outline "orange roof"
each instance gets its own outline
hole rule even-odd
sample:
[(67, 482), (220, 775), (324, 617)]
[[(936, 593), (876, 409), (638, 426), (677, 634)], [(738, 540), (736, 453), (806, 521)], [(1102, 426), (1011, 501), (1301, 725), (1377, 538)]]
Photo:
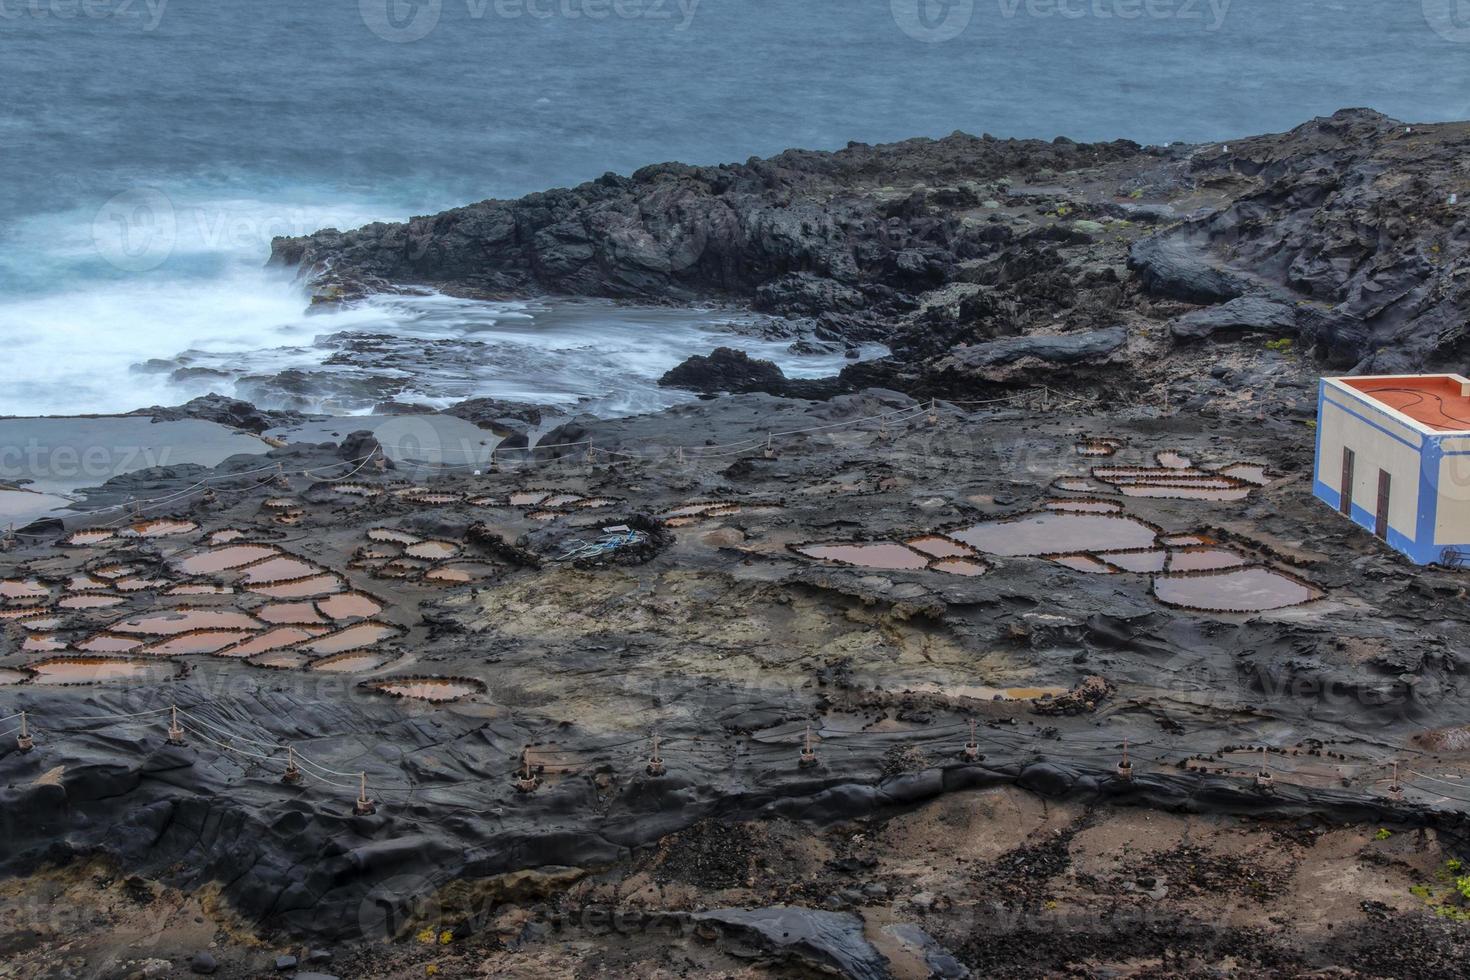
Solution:
[(1428, 427), (1442, 431), (1470, 431), (1470, 385), (1457, 376), (1444, 375), (1374, 378), (1340, 378), (1340, 382), (1384, 406), (1395, 410)]

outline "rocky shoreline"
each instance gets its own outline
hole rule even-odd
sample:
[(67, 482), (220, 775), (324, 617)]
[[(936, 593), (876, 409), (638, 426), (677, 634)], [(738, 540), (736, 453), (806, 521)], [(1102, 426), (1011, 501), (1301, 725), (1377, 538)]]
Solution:
[[(321, 303), (338, 303), (382, 289), (431, 288), (463, 296), (502, 297), (550, 293), (678, 303), (715, 298), (810, 322), (819, 335), (842, 341), (879, 340), (894, 349), (890, 361), (856, 369), (847, 390), (879, 383), (918, 395), (949, 396), (1039, 373), (1137, 388), (1170, 384), (1168, 364), (1150, 372), (1148, 364), (1202, 341), (1229, 350), (1245, 340), (1290, 339), (1336, 370), (1397, 371), (1455, 365), (1463, 353), (1470, 290), (1464, 272), (1469, 239), (1457, 166), (1470, 135), (1465, 123), (1407, 124), (1367, 110), (1345, 110), (1284, 133), (1211, 145), (1156, 147), (954, 136), (879, 146), (855, 144), (834, 153), (802, 151), (715, 168), (667, 164), (511, 201), (489, 201), (406, 222), (274, 241), (271, 262), (300, 270)], [(1082, 340), (1076, 335), (1122, 328), (1127, 347)]]
[[(325, 304), (383, 289), (432, 288), (472, 297), (556, 292), (670, 302), (723, 299), (798, 320), (801, 335), (838, 345), (880, 341), (893, 353), (826, 379), (793, 379), (731, 347), (685, 361), (663, 379), (701, 397), (664, 411), (615, 419), (479, 398), (442, 413), (396, 403), (361, 424), (266, 410), (218, 396), (138, 414), (252, 433), (260, 452), (126, 472), (83, 495), (92, 511), (28, 528), (4, 552), (0, 716), (26, 711), (34, 748), (0, 735), (1, 976), (372, 976), (725, 975), (745, 977), (1192, 976), (1452, 976), (1468, 951), (1462, 862), (1470, 860), (1470, 710), (1461, 693), (1470, 628), (1463, 571), (1409, 566), (1311, 496), (1315, 380), (1322, 371), (1452, 364), (1463, 327), (1463, 223), (1445, 208), (1465, 125), (1409, 126), (1357, 110), (1227, 146), (1153, 148), (954, 137), (705, 168), (672, 165), (406, 223), (276, 241), (273, 261), (299, 267)], [(182, 708), (182, 745), (169, 741), (171, 707)]]

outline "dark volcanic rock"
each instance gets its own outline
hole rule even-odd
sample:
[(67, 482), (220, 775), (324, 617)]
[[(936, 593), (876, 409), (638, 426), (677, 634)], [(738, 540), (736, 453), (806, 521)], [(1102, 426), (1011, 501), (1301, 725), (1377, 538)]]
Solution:
[[(1387, 371), (1456, 366), (1470, 353), (1470, 219), (1451, 195), (1464, 193), (1458, 167), (1470, 149), (1470, 125), (1405, 126), (1370, 110), (1346, 110), (1282, 133), (1199, 147), (996, 140), (961, 135), (878, 146), (855, 144), (834, 153), (790, 151), (769, 159), (714, 167), (662, 164), (512, 201), (487, 201), (411, 221), (274, 241), (272, 262), (297, 267), (326, 303), (416, 283), (475, 297), (553, 293), (674, 302), (730, 299), (769, 312), (812, 319), (821, 341), (881, 340), (903, 364), (856, 382), (934, 387), (965, 381), (931, 369), (957, 343), (971, 346), (1018, 334), (1097, 330), (1142, 319), (1169, 322), (1180, 340), (1237, 330), (1290, 334), (1331, 365)], [(251, 379), (244, 389), (272, 403), (302, 408), (306, 389), (350, 406), (394, 397), (392, 380), (373, 375), (379, 353), (344, 352), (362, 376)], [(1296, 311), (1294, 326), (1284, 311), (1251, 305), (1191, 316), (1178, 305), (1211, 306), (1257, 296)], [(464, 343), (429, 358), (430, 362), (464, 361)], [(1162, 228), (1146, 238), (1140, 224)]]
[(1130, 249), (1128, 264), (1139, 276), (1147, 290), (1157, 295), (1193, 303), (1218, 303), (1233, 299), (1245, 292), (1246, 286), (1241, 278), (1212, 264), (1204, 254), (1194, 248), (1188, 240), (1168, 234), (1139, 241)]
[(295, 410), (311, 410), (325, 404), (344, 411), (366, 410), (385, 401), (391, 401), (409, 386), (403, 377), (368, 374), (352, 374), (330, 370), (308, 371), (293, 368), (271, 375), (250, 375), (239, 378), (236, 389), (255, 401), (269, 405), (291, 406)]
[(191, 419), (210, 421), (258, 434), (272, 428), (301, 422), (302, 417), (299, 413), (290, 411), (262, 411), (250, 402), (227, 397), (211, 392), (179, 406), (167, 407), (156, 406), (127, 413), (132, 416), (146, 416), (158, 421), (172, 421)]
[(662, 386), (705, 392), (730, 391), (768, 391), (774, 386), (782, 386), (786, 380), (783, 372), (774, 362), (749, 357), (745, 352), (727, 347), (719, 347), (706, 356), (694, 355), (663, 375), (658, 383)]
[[(444, 410), (444, 414), (455, 416), (502, 435), (515, 431), (525, 432), (525, 427), (539, 426), (547, 414), (556, 414), (555, 410), (547, 407), (486, 397), (471, 399), (457, 403)], [(520, 429), (510, 429), (506, 424), (507, 419), (523, 423)]]
[(987, 250), (987, 227), (962, 221), (955, 207), (979, 200), (968, 184), (1024, 168), (1043, 167), (1062, 172), (1139, 155), (1142, 148), (1125, 141), (1102, 144), (984, 139), (958, 133), (941, 140), (917, 139), (885, 146), (855, 144), (834, 153), (792, 150), (769, 159), (711, 167), (659, 163), (625, 177), (610, 174), (574, 188), (549, 190), (514, 201), (487, 201), (404, 223), (374, 224), (346, 234), (335, 230), (273, 241), (272, 263), (299, 267), (336, 299), (375, 287), (350, 285), (350, 280), (432, 284), (462, 295), (554, 293), (669, 300), (718, 295), (756, 301), (764, 309), (805, 314), (908, 308), (912, 293), (948, 279), (958, 263)]
[(854, 914), (810, 909), (793, 906), (776, 906), (762, 909), (718, 909), (692, 915), (693, 921), (710, 923), (760, 944), (775, 953), (793, 958), (825, 972), (834, 972), (854, 980), (887, 980), (891, 975), (887, 961), (865, 938), (863, 921)]
[(745, 352), (721, 346), (707, 355), (694, 355), (664, 374), (658, 382), (661, 386), (685, 389), (704, 393), (727, 392), (735, 393), (764, 392), (783, 396), (821, 399), (851, 388), (838, 379), (791, 380), (786, 377), (780, 367), (771, 361), (751, 358)]
[(374, 406), (371, 414), (378, 415), (412, 415), (435, 414), (438, 410), (430, 406), (417, 403), (407, 403), (390, 400)]
[(1180, 340), (1199, 340), (1213, 337), (1220, 333), (1262, 332), (1277, 335), (1294, 335), (1298, 328), (1296, 309), (1290, 305), (1255, 296), (1236, 298), (1222, 305), (1182, 315), (1169, 323), (1171, 335)]
[(782, 311), (791, 314), (815, 316), (825, 313), (852, 313), (864, 309), (867, 304), (866, 297), (859, 290), (830, 278), (816, 276), (808, 273), (794, 273), (758, 287), (752, 304), (758, 309)]
[(1052, 364), (1074, 364), (1108, 356), (1123, 346), (1127, 338), (1123, 327), (1116, 327), (1103, 330), (1055, 336), (1030, 336), (1009, 338), (955, 351), (952, 356), (956, 362), (968, 368), (977, 369), (1010, 365), (1026, 359), (1033, 359)]
[(1470, 259), (1470, 225), (1462, 203), (1450, 204), (1452, 194), (1463, 196), (1463, 182), (1455, 167), (1470, 153), (1470, 126), (1459, 123), (1409, 127), (1369, 109), (1351, 109), (1313, 120), (1285, 134), (1231, 141), (1228, 150), (1196, 155), (1191, 165), (1198, 182), (1240, 186), (1244, 189), (1227, 207), (1136, 246), (1131, 260), (1152, 289), (1193, 302), (1219, 302), (1241, 293), (1224, 264), (1320, 307), (1326, 314), (1310, 334), (1318, 353), (1333, 363), (1375, 373), (1459, 365), (1470, 352), (1470, 277), (1463, 274)]
[(1111, 327), (1101, 330), (1051, 336), (1037, 335), (1005, 338), (972, 346), (955, 348), (929, 365), (925, 383), (947, 388), (976, 381), (1002, 383), (1032, 383), (1042, 377), (1088, 371), (1110, 364), (1121, 356), (1127, 341), (1127, 331), (1122, 327)]
[[(350, 433), (343, 439), (338, 450), (338, 455), (345, 460), (362, 460), (372, 454), (383, 456), (381, 445), (370, 430), (358, 430)], [(393, 468), (392, 460), (383, 455), (386, 467)]]

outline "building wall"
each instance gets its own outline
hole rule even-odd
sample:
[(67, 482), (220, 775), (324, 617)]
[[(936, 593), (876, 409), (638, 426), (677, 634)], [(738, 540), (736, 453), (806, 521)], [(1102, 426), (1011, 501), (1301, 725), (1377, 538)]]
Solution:
[[(1391, 480), (1387, 543), (1421, 563), (1436, 560), (1440, 549), (1436, 546), (1434, 524), (1439, 453), (1437, 445), (1427, 446), (1425, 436), (1348, 391), (1329, 386), (1324, 379), (1319, 390), (1317, 445), (1314, 494), (1336, 509), (1340, 503), (1343, 448), (1351, 448), (1355, 454), (1352, 520), (1371, 531), (1375, 528), (1380, 468), (1389, 472)], [(1425, 449), (1437, 464), (1432, 471), (1424, 467)]]
[(1446, 546), (1458, 546), (1470, 548), (1470, 445), (1459, 449), (1456, 445), (1470, 442), (1461, 438), (1453, 440), (1448, 439), (1436, 442), (1439, 453), (1436, 480), (1437, 496), (1433, 542), (1442, 548)]

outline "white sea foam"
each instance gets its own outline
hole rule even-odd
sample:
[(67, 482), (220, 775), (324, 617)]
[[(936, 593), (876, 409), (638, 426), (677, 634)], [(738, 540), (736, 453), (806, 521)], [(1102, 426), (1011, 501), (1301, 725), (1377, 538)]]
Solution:
[[(747, 318), (721, 311), (634, 307), (599, 301), (478, 302), (440, 295), (378, 296), (354, 308), (307, 313), (308, 297), (291, 270), (263, 267), (271, 235), (362, 223), (377, 213), (360, 202), (312, 212), (292, 204), (193, 197), (175, 192), (158, 201), (132, 198), (120, 205), (135, 227), (122, 229), (82, 212), (48, 215), (26, 221), (13, 235), (41, 248), (49, 281), (0, 299), (0, 334), (19, 368), (0, 390), (0, 416), (123, 412), (153, 404), (175, 404), (209, 391), (248, 398), (264, 405), (343, 413), (368, 411), (372, 400), (342, 396), (330, 383), (297, 397), (270, 395), (271, 387), (247, 380), (291, 369), (352, 381), (387, 377), (402, 382), (388, 397), (442, 407), (469, 397), (490, 396), (615, 415), (655, 410), (691, 396), (656, 387), (658, 376), (687, 357), (726, 344), (778, 362), (793, 378), (833, 374), (846, 363), (841, 353), (797, 356), (788, 342), (733, 333)], [(144, 257), (161, 250), (146, 235), (172, 236), (156, 268), (127, 268), (130, 244)], [(383, 354), (353, 354), (343, 335), (381, 335)]]

